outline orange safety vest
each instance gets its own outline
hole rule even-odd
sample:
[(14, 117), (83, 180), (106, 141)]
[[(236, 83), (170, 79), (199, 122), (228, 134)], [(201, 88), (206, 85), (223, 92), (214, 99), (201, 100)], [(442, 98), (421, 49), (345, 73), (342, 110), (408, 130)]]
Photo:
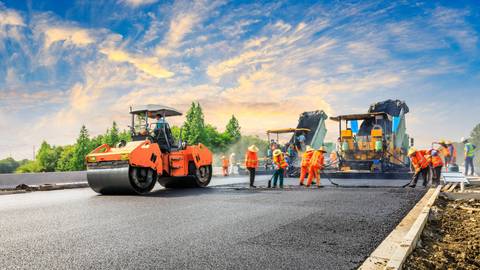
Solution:
[(438, 149), (438, 150), (444, 157), (448, 157), (450, 156), (450, 152), (448, 148), (449, 147), (440, 146)]
[(313, 155), (314, 151), (307, 151), (309, 152), (305, 152), (302, 156), (301, 166), (303, 167), (307, 167), (310, 166), (310, 161)]
[(279, 167), (283, 169), (288, 167), (288, 165), (284, 158), (283, 153), (281, 154), (273, 157), (273, 162)]
[(410, 158), (413, 166), (415, 169), (416, 170), (427, 168), (429, 164), (428, 160), (426, 159), (424, 155), (427, 152), (425, 151), (419, 150), (421, 151), (416, 151), (415, 155), (414, 156)]
[(258, 157), (256, 152), (247, 151), (245, 158), (245, 164), (246, 168), (257, 168), (258, 166)]
[(226, 158), (222, 160), (222, 167), (224, 168), (228, 168), (229, 166), (229, 159)]
[(441, 157), (437, 155), (438, 156), (433, 156), (431, 157), (431, 161), (432, 167), (436, 168), (437, 167), (443, 166), (443, 162)]
[(310, 166), (314, 168), (315, 169), (319, 169), (323, 168), (324, 164), (324, 157), (323, 153), (319, 151), (315, 151), (310, 161)]

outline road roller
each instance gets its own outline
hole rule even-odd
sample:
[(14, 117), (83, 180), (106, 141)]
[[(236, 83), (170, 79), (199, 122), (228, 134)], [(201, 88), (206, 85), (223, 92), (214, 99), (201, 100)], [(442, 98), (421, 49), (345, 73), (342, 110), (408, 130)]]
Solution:
[(90, 187), (96, 192), (102, 194), (146, 194), (154, 188), (156, 182), (167, 188), (183, 187), (187, 186), (206, 187), (210, 182), (212, 175), (212, 153), (207, 147), (200, 143), (196, 145), (188, 145), (188, 142), (174, 139), (169, 125), (165, 118), (183, 115), (178, 111), (167, 106), (150, 104), (141, 106), (130, 108), (131, 120), (130, 132), (132, 140), (128, 142), (122, 141), (113, 147), (107, 144), (103, 144), (92, 151), (85, 157), (87, 166), (87, 179)]

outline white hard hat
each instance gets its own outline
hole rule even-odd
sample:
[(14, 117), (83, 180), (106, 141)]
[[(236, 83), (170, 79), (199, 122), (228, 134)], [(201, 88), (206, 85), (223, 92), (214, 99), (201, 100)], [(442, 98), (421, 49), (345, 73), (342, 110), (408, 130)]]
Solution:
[(464, 137), (462, 137), (460, 141), (462, 142), (466, 142), (464, 141), (468, 140)]

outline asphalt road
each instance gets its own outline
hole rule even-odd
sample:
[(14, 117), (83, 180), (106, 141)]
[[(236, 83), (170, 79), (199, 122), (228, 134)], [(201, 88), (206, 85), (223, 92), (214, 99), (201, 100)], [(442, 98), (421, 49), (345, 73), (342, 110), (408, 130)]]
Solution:
[[(88, 188), (71, 190), (52, 191), (0, 196), (0, 268), (33, 269), (270, 269), (355, 269), (373, 251), (424, 193), (423, 189), (377, 188), (344, 188), (326, 187), (322, 189), (308, 189), (293, 187), (284, 190), (244, 189), (246, 178), (216, 178), (212, 183), (213, 187), (201, 189), (163, 190), (158, 189), (148, 196), (99, 196)], [(227, 186), (214, 186), (227, 183), (232, 185)]]

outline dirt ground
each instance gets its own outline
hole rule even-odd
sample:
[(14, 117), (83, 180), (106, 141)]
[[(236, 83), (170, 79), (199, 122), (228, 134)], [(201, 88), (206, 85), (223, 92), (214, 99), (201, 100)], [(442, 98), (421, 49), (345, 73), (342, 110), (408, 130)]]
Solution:
[(403, 269), (480, 269), (480, 200), (463, 200), (451, 201), (441, 195), (432, 209), (430, 218), (422, 234), (421, 239), (413, 253), (408, 257)]

